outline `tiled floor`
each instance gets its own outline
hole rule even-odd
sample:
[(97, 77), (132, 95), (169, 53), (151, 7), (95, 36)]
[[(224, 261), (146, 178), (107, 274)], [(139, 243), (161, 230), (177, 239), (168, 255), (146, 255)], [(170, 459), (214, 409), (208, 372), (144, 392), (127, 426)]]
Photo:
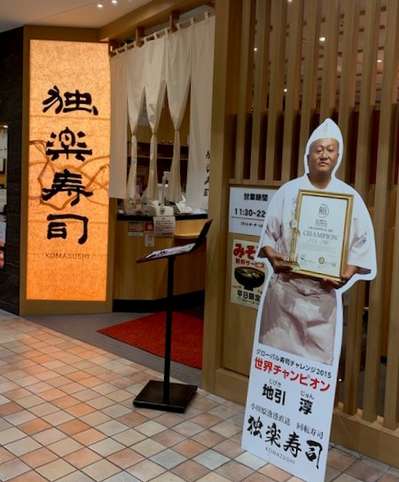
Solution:
[[(130, 361), (19, 318), (0, 314), (0, 481), (27, 482), (53, 481), (68, 482), (102, 481), (115, 482), (153, 481), (166, 482), (191, 481), (216, 482), (230, 481), (271, 482), (299, 481), (288, 474), (240, 449), (240, 437), (243, 408), (200, 390), (188, 411), (181, 415), (132, 408), (132, 400), (148, 379), (157, 378), (159, 374)], [(368, 481), (399, 482), (399, 471), (335, 447), (330, 450), (327, 480), (342, 482)]]

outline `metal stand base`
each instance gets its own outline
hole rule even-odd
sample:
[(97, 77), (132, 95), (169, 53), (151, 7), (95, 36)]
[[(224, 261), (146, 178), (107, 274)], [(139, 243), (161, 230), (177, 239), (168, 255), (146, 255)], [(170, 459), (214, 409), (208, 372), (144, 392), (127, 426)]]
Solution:
[(194, 385), (179, 384), (175, 383), (170, 383), (169, 388), (169, 397), (165, 400), (164, 393), (164, 382), (151, 380), (146, 385), (133, 401), (133, 406), (141, 408), (147, 408), (179, 413), (183, 414), (196, 392), (198, 387)]

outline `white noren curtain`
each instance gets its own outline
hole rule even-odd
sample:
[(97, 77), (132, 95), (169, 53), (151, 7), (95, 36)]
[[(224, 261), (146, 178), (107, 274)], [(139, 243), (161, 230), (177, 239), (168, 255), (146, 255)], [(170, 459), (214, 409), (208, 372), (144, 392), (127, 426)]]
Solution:
[(127, 71), (126, 52), (116, 55), (110, 59), (111, 79), (111, 140), (110, 163), (110, 173), (109, 196), (115, 198), (126, 199), (127, 161)]
[(143, 74), (144, 60), (143, 49), (135, 47), (127, 51), (127, 71), (128, 79), (127, 83), (128, 101), (128, 107), (129, 121), (131, 133), (131, 161), (127, 185), (127, 198), (134, 199), (137, 197), (136, 187), (137, 173), (137, 142), (136, 133), (139, 117), (143, 106), (144, 96), (144, 78)]
[(186, 107), (190, 84), (191, 66), (191, 46), (192, 28), (186, 28), (170, 34), (166, 36), (166, 63), (165, 67), (167, 92), (169, 108), (175, 132), (174, 135), (174, 143), (173, 156), (169, 178), (167, 199), (174, 202), (178, 202), (182, 200), (180, 173), (180, 129), (183, 119)]
[(186, 192), (187, 204), (194, 208), (208, 209), (209, 173), (211, 131), (213, 76), (214, 44), (215, 17), (208, 17), (205, 21), (193, 25), (192, 51), (191, 94), (190, 127), (189, 158), (187, 177), (187, 188)]
[(152, 131), (150, 150), (150, 160), (148, 184), (144, 194), (145, 199), (153, 200), (158, 198), (157, 182), (157, 132), (163, 104), (165, 92), (165, 73), (164, 68), (165, 52), (165, 36), (145, 43), (143, 47), (144, 65), (144, 79), (145, 97), (148, 120)]

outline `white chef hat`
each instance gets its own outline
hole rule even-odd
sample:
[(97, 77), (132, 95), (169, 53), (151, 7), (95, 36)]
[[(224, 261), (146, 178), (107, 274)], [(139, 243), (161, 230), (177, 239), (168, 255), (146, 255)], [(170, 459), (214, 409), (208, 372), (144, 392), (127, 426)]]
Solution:
[(339, 153), (337, 162), (332, 174), (333, 177), (340, 164), (342, 159), (344, 147), (343, 139), (341, 131), (338, 125), (331, 119), (327, 118), (313, 131), (309, 138), (306, 146), (304, 158), (305, 172), (307, 174), (309, 173), (308, 160), (308, 156), (311, 144), (317, 140), (322, 139), (329, 138), (336, 139), (338, 143), (338, 151)]

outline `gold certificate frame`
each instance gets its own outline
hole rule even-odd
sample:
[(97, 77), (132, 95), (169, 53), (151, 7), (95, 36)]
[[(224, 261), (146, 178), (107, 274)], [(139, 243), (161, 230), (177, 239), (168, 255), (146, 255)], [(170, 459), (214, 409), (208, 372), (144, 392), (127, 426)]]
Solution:
[(353, 202), (353, 196), (348, 194), (308, 190), (300, 190), (297, 199), (295, 221), (292, 227), (293, 231), (290, 256), (290, 261), (293, 265), (293, 272), (312, 277), (340, 281), (347, 261)]

